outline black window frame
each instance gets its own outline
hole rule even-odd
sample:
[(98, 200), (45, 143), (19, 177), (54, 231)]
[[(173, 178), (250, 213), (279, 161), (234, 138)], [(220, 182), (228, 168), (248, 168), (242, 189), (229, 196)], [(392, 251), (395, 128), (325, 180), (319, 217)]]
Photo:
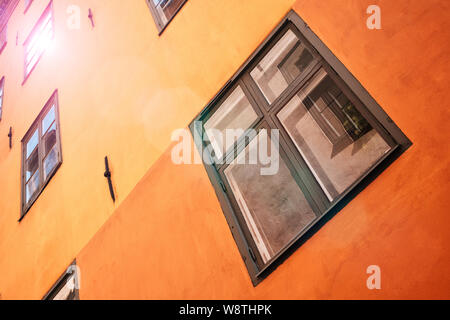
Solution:
[[(267, 263), (263, 265), (256, 247), (251, 238), (244, 236), (248, 232), (242, 226), (242, 217), (235, 213), (236, 207), (234, 196), (227, 195), (232, 190), (223, 176), (224, 164), (209, 164), (203, 163), (213, 186), (240, 253), (248, 270), (253, 286), (257, 285), (302, 244), (308, 239), (360, 192), (395, 160), (412, 145), (410, 141), (351, 73), (326, 46), (308, 26), (297, 13), (291, 10), (287, 15), (246, 61), (220, 91), (192, 121), (189, 127), (199, 150), (205, 150), (207, 147), (200, 137), (204, 135), (204, 127), (198, 128), (198, 124), (210, 117), (224, 99), (238, 83), (244, 83), (246, 89), (252, 92), (252, 99), (257, 100), (260, 110), (267, 115), (276, 114), (311, 78), (322, 67), (356, 106), (357, 110), (365, 117), (390, 146), (391, 150), (380, 159), (343, 193), (338, 197), (330, 201), (309, 171), (301, 171), (303, 175), (301, 179), (308, 182), (307, 192), (314, 194), (315, 206), (314, 211), (319, 210), (320, 215), (316, 221), (306, 228)], [(250, 72), (285, 33), (287, 29), (291, 29), (300, 40), (306, 45), (313, 55), (315, 62), (306, 69), (304, 77), (297, 77), (279, 97), (275, 99), (269, 108), (267, 100), (263, 98), (255, 82), (251, 79)], [(307, 167), (295, 152), (291, 141), (277, 117), (267, 116), (263, 121), (272, 123), (258, 124), (280, 129), (280, 145), (282, 152), (288, 154), (287, 158), (296, 160), (287, 162), (288, 167), (296, 166)], [(235, 144), (234, 149), (245, 147), (247, 141), (241, 139)]]
[[(67, 281), (71, 276), (77, 277), (76, 282), (80, 281), (79, 274), (78, 274), (72, 270), (77, 270), (76, 268), (77, 264), (76, 263), (76, 258), (61, 276), (60, 276), (56, 282), (44, 296), (41, 300), (54, 300), (54, 298), (60, 291), (63, 288)], [(73, 291), (67, 300), (80, 300), (79, 292), (79, 288), (75, 287)], [(71, 272), (69, 272), (69, 267), (70, 269)], [(74, 267), (75, 268), (70, 268), (70, 267)]]
[[(175, 12), (174, 13), (168, 20), (166, 23), (163, 22), (153, 2), (153, 0), (145, 0), (149, 8), (152, 15), (158, 31), (158, 35), (161, 35), (167, 27), (179, 12), (184, 6), (188, 0), (182, 0), (182, 2)], [(167, 1), (171, 1), (173, 0), (169, 0)]]
[[(43, 56), (45, 52), (45, 50), (41, 53), (34, 64), (31, 69), (27, 73), (27, 48), (28, 44), (37, 34), (39, 30), (41, 25), (49, 13), (51, 15), (50, 22), (52, 26), (53, 31), (52, 40), (54, 40), (56, 31), (55, 30), (55, 16), (53, 8), (53, 0), (50, 1), (38, 20), (33, 27), (30, 33), (27, 37), (23, 44), (24, 56), (24, 80), (23, 78), (22, 86), (24, 85), (39, 63)], [(28, 61), (31, 62), (32, 60)]]
[[(60, 120), (58, 94), (58, 90), (55, 90), (54, 92), (30, 127), (21, 141), (22, 146), (21, 153), (21, 215), (18, 221), (21, 222), (56, 173), (62, 164), (63, 161), (62, 154)], [(55, 108), (56, 142), (58, 153), (58, 162), (50, 172), (46, 180), (43, 179), (43, 162), (46, 155), (42, 154), (44, 149), (42, 146), (44, 136), (42, 136), (42, 121), (52, 107), (53, 105)], [(26, 170), (25, 172), (26, 164), (26, 153), (27, 143), (37, 129), (38, 131), (38, 144), (36, 148), (38, 148), (38, 168), (40, 177), (39, 186), (28, 202), (26, 200)]]

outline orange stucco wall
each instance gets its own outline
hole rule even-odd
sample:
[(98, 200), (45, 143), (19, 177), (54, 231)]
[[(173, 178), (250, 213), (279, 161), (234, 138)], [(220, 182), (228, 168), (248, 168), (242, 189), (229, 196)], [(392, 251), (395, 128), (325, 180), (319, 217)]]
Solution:
[[(201, 165), (177, 166), (171, 163), (170, 147), (148, 172), (114, 214), (78, 256), (78, 263), (81, 269), (81, 298), (180, 298), (233, 299), (366, 298), (450, 298), (450, 254), (448, 249), (450, 220), (449, 213), (449, 149), (445, 147), (450, 133), (448, 128), (449, 112), (447, 98), (449, 63), (449, 3), (444, 1), (385, 1), (298, 0), (293, 7), (375, 98), (412, 141), (414, 145), (258, 286), (253, 287), (205, 171)], [(232, 46), (240, 47), (241, 62), (255, 48), (259, 40), (273, 28), (281, 17), (264, 5), (229, 28), (228, 5), (217, 10), (221, 12), (202, 36), (202, 45), (209, 47), (211, 40), (210, 32), (225, 38), (234, 38)], [(366, 28), (366, 8), (376, 2), (382, 9), (382, 30), (372, 31)], [(368, 290), (366, 268), (370, 265), (381, 266), (382, 290)], [(235, 57), (227, 51), (221, 53), (222, 63), (232, 66), (240, 63), (227, 63)], [(199, 70), (215, 70), (206, 62)], [(271, 12), (269, 22), (258, 23)], [(197, 3), (185, 12), (192, 15)], [(290, 7), (285, 3), (279, 13)], [(184, 127), (192, 119), (185, 118)], [(205, 23), (205, 17), (195, 23)]]
[[(6, 76), (3, 116), (0, 125), (0, 170), (0, 294), (3, 299), (24, 298), (41, 298), (80, 251), (110, 216), (169, 145), (172, 128), (184, 127), (219, 89), (261, 41), (272, 27), (288, 11), (294, 0), (250, 0), (243, 4), (237, 0), (205, 1), (194, 0), (187, 3), (160, 37), (145, 0), (127, 1), (125, 9), (123, 0), (53, 0), (56, 36), (53, 47), (47, 51), (23, 87), (23, 43), (50, 0), (34, 0), (28, 12), (24, 15), (24, 1), (20, 1), (8, 24), (8, 45), (0, 56), (0, 76)], [(57, 88), (59, 95), (63, 164), (21, 223), (17, 222), (20, 215), (20, 141), (52, 93)], [(117, 199), (116, 204), (112, 204), (104, 175), (104, 155), (109, 156)], [(68, 24), (73, 23), (73, 13), (70, 9), (75, 3), (81, 10), (81, 29), (69, 29)], [(9, 150), (7, 132), (13, 126), (13, 149)], [(95, 28), (91, 28), (87, 15), (90, 7), (94, 13)], [(19, 45), (15, 41), (18, 33)]]
[[(69, 30), (66, 25), (70, 0), (55, 0), (56, 38), (55, 47), (45, 55), (25, 85), (21, 87), (23, 68), (22, 47), (14, 45), (16, 31), (23, 40), (48, 2), (36, 0), (25, 16), (21, 4), (12, 17), (8, 32), (10, 43), (0, 58), (0, 73), (6, 76), (5, 101), (0, 137), (5, 137), (11, 124), (14, 129), (14, 148), (9, 152), (7, 139), (0, 139), (0, 293), (3, 298), (41, 298), (75, 257), (81, 270), (81, 298), (450, 298), (450, 255), (448, 249), (450, 219), (448, 215), (449, 152), (445, 145), (449, 134), (446, 89), (449, 69), (448, 50), (450, 7), (448, 1), (330, 0), (235, 0), (189, 0), (160, 38), (144, 1), (130, 1), (125, 11), (121, 0), (96, 1), (82, 0), (77, 2), (83, 12), (81, 30)], [(170, 132), (186, 126), (232, 75), (292, 7), (298, 13), (375, 98), (388, 114), (413, 142), (413, 146), (257, 287), (253, 287), (205, 171), (201, 165), (175, 166), (170, 162)], [(16, 223), (20, 212), (20, 140), (55, 88), (59, 88), (63, 165), (23, 221)], [(103, 173), (103, 158), (107, 154), (110, 158), (118, 200), (115, 206), (111, 203)], [(371, 291), (366, 288), (366, 267), (373, 264), (380, 265), (382, 273), (382, 290)], [(371, 4), (378, 4), (382, 11), (382, 30), (367, 30), (365, 9)], [(91, 30), (86, 16), (88, 7), (93, 9), (96, 26)]]

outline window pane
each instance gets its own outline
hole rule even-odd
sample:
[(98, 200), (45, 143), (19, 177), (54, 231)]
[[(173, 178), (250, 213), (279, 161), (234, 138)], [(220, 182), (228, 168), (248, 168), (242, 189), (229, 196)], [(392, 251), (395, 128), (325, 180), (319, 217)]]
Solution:
[(343, 192), (360, 177), (391, 148), (381, 136), (358, 111), (352, 103), (327, 74), (324, 70), (320, 70), (314, 77), (310, 83), (295, 96), (280, 110), (278, 117), (321, 186), (329, 199), (331, 201)]
[[(39, 33), (37, 33), (30, 44), (26, 48), (26, 60), (27, 70), (31, 70), (37, 62), (43, 53), (51, 43), (53, 36), (53, 27), (50, 20), (49, 20), (42, 30), (39, 30)], [(50, 16), (48, 18), (50, 19)]]
[(55, 120), (55, 107), (53, 106), (48, 112), (44, 118), (42, 122), (42, 134), (44, 135)]
[(44, 156), (46, 156), (50, 150), (56, 143), (56, 123), (53, 123), (53, 124), (46, 134), (43, 138)]
[(26, 180), (27, 182), (30, 178), (38, 168), (39, 166), (39, 159), (38, 154), (39, 154), (38, 150), (40, 149), (36, 148), (35, 150), (26, 161)]
[[(268, 261), (282, 249), (309, 224), (314, 220), (316, 216), (282, 158), (278, 160), (278, 170), (276, 174), (270, 175), (261, 175), (261, 168), (265, 167), (259, 160), (257, 164), (244, 164), (241, 158), (250, 159), (250, 154), (256, 151), (261, 134), (261, 131), (238, 156), (232, 164), (223, 171), (229, 183), (255, 243), (262, 257), (264, 263)], [(270, 150), (277, 150), (273, 145), (269, 137), (264, 138), (271, 147)]]
[(27, 143), (26, 148), (26, 158), (28, 158), (38, 144), (39, 139), (38, 135), (38, 131), (37, 128)]
[(48, 177), (49, 175), (58, 163), (58, 159), (57, 146), (55, 145), (49, 153), (44, 160), (43, 166), (44, 170), (44, 182)]
[[(214, 150), (215, 154), (218, 159), (222, 158), (225, 151), (229, 149), (233, 144), (258, 118), (258, 116), (239, 85), (220, 106), (214, 114), (208, 119), (204, 125), (205, 131)], [(240, 129), (242, 134), (231, 139), (226, 139), (226, 129), (231, 129), (235, 130)]]
[(283, 36), (268, 53), (250, 73), (251, 77), (253, 78), (269, 103), (270, 104), (309, 66), (313, 60), (313, 56), (304, 45), (290, 29)]
[(39, 170), (36, 171), (36, 172), (26, 185), (26, 202), (28, 203), (31, 198), (38, 189), (39, 185)]
[(52, 6), (49, 6), (43, 14), (35, 26), (32, 31), (32, 36), (27, 41), (24, 45), (25, 53), (25, 77), (27, 77), (40, 58), (48, 47), (51, 46), (54, 36), (54, 32), (52, 16)]

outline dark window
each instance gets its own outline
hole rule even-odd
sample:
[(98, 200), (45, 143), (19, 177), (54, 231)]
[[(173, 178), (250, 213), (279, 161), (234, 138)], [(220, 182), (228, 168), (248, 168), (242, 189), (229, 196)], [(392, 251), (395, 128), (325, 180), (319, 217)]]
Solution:
[(161, 33), (185, 3), (188, 0), (146, 0), (147, 3), (153, 16), (158, 29), (159, 33)]
[(2, 53), (7, 44), (7, 26), (6, 24), (0, 32), (0, 54)]
[(4, 87), (5, 79), (3, 76), (0, 81), (0, 121), (2, 118), (3, 105), (4, 97)]
[[(324, 222), (322, 218), (335, 212), (353, 197), (378, 173), (410, 146), (411, 142), (407, 138), (346, 69), (294, 12), (290, 12), (278, 27), (201, 113), (190, 126), (197, 144), (208, 160), (205, 165), (237, 244), (255, 285), (286, 256)], [(268, 155), (278, 154), (275, 172), (263, 174), (263, 169), (270, 167), (266, 159), (259, 158), (265, 145)], [(228, 129), (240, 129), (239, 134), (230, 135), (231, 141), (223, 133)]]
[(43, 298), (43, 300), (79, 300), (79, 270), (76, 264), (75, 260), (60, 277), (55, 284)]
[(52, 7), (52, 1), (51, 1), (38, 21), (31, 32), (24, 44), (24, 82), (26, 81), (30, 74), (34, 69), (37, 64), (45, 51), (51, 44), (53, 40), (54, 36), (53, 5)]
[(20, 219), (22, 219), (48, 183), (59, 167), (62, 162), (60, 135), (59, 112), (57, 91), (56, 90), (28, 131), (22, 141), (22, 214)]

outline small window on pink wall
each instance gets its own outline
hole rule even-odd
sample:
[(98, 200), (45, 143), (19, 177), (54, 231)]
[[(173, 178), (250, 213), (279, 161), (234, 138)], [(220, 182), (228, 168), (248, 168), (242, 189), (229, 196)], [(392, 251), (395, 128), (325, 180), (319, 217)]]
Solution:
[(53, 2), (51, 1), (38, 21), (31, 32), (24, 44), (24, 82), (26, 81), (30, 74), (34, 69), (42, 56), (53, 40), (54, 38), (54, 29), (53, 6)]

